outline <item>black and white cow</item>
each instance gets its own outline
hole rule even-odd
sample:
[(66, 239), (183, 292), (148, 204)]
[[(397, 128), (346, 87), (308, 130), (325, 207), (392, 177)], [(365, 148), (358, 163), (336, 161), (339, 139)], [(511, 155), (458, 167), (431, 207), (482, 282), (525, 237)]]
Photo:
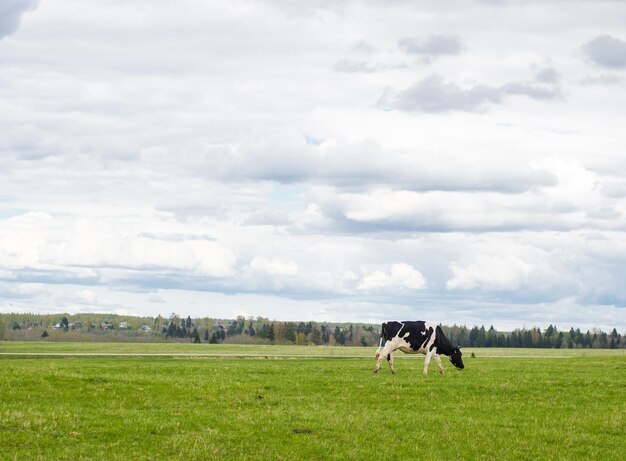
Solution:
[(382, 360), (386, 356), (392, 373), (396, 373), (393, 363), (393, 353), (398, 349), (405, 353), (425, 353), (424, 374), (427, 374), (431, 357), (435, 358), (441, 375), (444, 371), (439, 354), (448, 355), (454, 366), (460, 370), (464, 368), (460, 348), (453, 346), (445, 336), (440, 326), (433, 323), (421, 321), (389, 321), (382, 324), (381, 337), (379, 347), (376, 353), (376, 362), (374, 373), (378, 372)]

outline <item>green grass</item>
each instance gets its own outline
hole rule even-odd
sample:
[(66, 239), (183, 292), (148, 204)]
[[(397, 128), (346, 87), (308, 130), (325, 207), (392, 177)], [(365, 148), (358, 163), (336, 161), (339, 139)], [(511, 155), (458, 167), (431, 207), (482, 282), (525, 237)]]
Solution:
[[(457, 373), (445, 359), (446, 376), (438, 376), (434, 362), (429, 376), (422, 376), (422, 359), (398, 357), (398, 375), (392, 376), (384, 363), (379, 376), (373, 376), (373, 349), (362, 349), (368, 358), (288, 358), (36, 357), (0, 356), (0, 459), (132, 460), (173, 459), (197, 460), (216, 459), (276, 460), (417, 459), (622, 459), (626, 448), (626, 356), (612, 353), (565, 358), (485, 358), (488, 349), (477, 350), (477, 358), (466, 358), (466, 370)], [(147, 350), (195, 352), (198, 345), (150, 345)], [(258, 351), (256, 346), (201, 346), (201, 351)], [(0, 351), (33, 352), (34, 344), (1, 344)], [(287, 355), (303, 353), (322, 348), (287, 347), (277, 350)], [(90, 345), (72, 343), (59, 351), (88, 351)], [(129, 352), (122, 344), (107, 350)]]
[[(50, 342), (4, 341), (0, 344), (0, 354), (14, 353), (23, 354), (73, 354), (188, 354), (239, 355), (277, 356), (286, 355), (325, 357), (374, 357), (375, 348), (369, 347), (340, 347), (316, 346), (268, 345), (207, 344), (175, 343), (170, 342), (162, 343), (149, 343), (89, 342)], [(464, 357), (469, 357), (473, 351), (478, 357), (507, 357), (511, 356), (548, 357), (564, 357), (620, 355), (626, 356), (626, 349), (527, 349), (505, 348), (462, 348)], [(416, 356), (408, 356), (398, 353), (398, 357), (412, 358)], [(419, 354), (417, 358), (424, 358)]]

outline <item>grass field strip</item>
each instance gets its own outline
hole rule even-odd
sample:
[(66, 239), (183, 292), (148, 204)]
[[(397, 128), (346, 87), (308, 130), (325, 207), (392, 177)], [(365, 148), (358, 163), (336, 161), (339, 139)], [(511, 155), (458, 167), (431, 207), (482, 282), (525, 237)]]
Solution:
[[(265, 354), (227, 353), (105, 353), (83, 352), (62, 352), (0, 352), (0, 356), (15, 357), (116, 357), (120, 358), (129, 357), (158, 357), (165, 358), (169, 357), (194, 358), (250, 358), (267, 359), (271, 358), (294, 359), (374, 359), (374, 354), (371, 356), (359, 355), (321, 355), (299, 354)], [(502, 358), (525, 359), (562, 359), (579, 357), (574, 355), (485, 355), (481, 354), (478, 358)], [(405, 359), (422, 359), (425, 357), (421, 354), (414, 355), (396, 355), (396, 358)], [(474, 358), (465, 358), (470, 361)]]
[(338, 355), (334, 356), (326, 355), (309, 355), (287, 354), (245, 354), (223, 353), (102, 353), (48, 352), (0, 352), (0, 356), (16, 356), (35, 357), (39, 356), (48, 357), (142, 357), (179, 357), (202, 358), (257, 358), (261, 359), (268, 358), (294, 358), (317, 359), (353, 359), (374, 358), (372, 357), (353, 355)]

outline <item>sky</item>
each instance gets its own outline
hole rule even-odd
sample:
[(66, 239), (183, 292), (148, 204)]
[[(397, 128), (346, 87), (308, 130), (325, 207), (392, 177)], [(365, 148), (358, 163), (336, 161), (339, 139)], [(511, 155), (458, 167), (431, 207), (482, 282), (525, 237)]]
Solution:
[(503, 330), (548, 326), (626, 330), (626, 3), (617, 1), (358, 1), (354, 0), (266, 1), (134, 0), (3, 0), (0, 4), (0, 312), (62, 313), (99, 312), (138, 315), (183, 315), (231, 318), (238, 315), (298, 321), (378, 322), (389, 319), (422, 319), (445, 324), (492, 325)]

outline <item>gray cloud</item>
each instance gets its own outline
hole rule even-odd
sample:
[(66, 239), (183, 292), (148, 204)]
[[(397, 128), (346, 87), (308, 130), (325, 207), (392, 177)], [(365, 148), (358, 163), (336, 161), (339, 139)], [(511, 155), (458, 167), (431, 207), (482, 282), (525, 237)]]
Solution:
[(59, 137), (45, 131), (38, 127), (31, 124), (24, 124), (10, 127), (5, 131), (5, 135), (0, 141), (0, 152), (5, 159), (14, 156), (19, 159), (36, 161), (58, 154), (62, 147), (62, 143)]
[(539, 82), (548, 83), (558, 83), (560, 80), (560, 74), (553, 68), (546, 68), (539, 71), (535, 76), (535, 80)]
[(19, 27), (22, 15), (27, 11), (34, 10), (37, 6), (40, 0), (3, 0), (0, 4), (0, 39), (9, 35), (17, 31)]
[(541, 100), (557, 99), (560, 95), (560, 91), (556, 88), (552, 86), (548, 86), (538, 85), (532, 82), (514, 82), (503, 85), (499, 90), (505, 95), (521, 95), (526, 96), (532, 99)]
[(583, 85), (599, 85), (604, 86), (623, 85), (626, 81), (626, 77), (610, 74), (601, 74), (603, 75), (585, 77), (585, 78), (579, 80), (579, 83)]
[(532, 81), (511, 82), (500, 86), (482, 85), (477, 85), (465, 88), (450, 82), (445, 82), (442, 76), (433, 75), (422, 80), (408, 88), (397, 93), (387, 92), (379, 99), (378, 106), (385, 110), (399, 110), (409, 112), (437, 112), (458, 111), (477, 112), (483, 110), (490, 104), (500, 104), (509, 96), (521, 95), (536, 100), (547, 100), (558, 99), (561, 94), (558, 84), (558, 73), (552, 69), (545, 69), (536, 75)]
[(457, 55), (461, 53), (463, 48), (461, 41), (457, 37), (442, 35), (432, 35), (422, 41), (410, 38), (403, 38), (398, 41), (399, 47), (408, 54), (417, 55), (435, 56), (450, 55)]
[(591, 61), (601, 66), (616, 69), (621, 69), (626, 68), (626, 42), (610, 35), (601, 35), (588, 42), (582, 47), (583, 51)]
[[(386, 149), (377, 142), (370, 140), (363, 142), (311, 145), (302, 137), (285, 135), (276, 138), (266, 135), (253, 136), (241, 145), (223, 151), (219, 158), (212, 156), (204, 171), (216, 175), (223, 181), (235, 182), (262, 180), (285, 184), (304, 183), (335, 186), (344, 189), (360, 189), (374, 185), (385, 185), (406, 190), (419, 191), (445, 190), (450, 191), (496, 191), (506, 193), (519, 193), (538, 187), (553, 186), (557, 183), (555, 176), (545, 170), (531, 167), (523, 161), (516, 161), (515, 168), (509, 159), (505, 164), (495, 158), (485, 161), (464, 160), (462, 167), (453, 156), (416, 151), (396, 151)], [(449, 168), (452, 163), (456, 164), (456, 168)], [(263, 162), (254, 161), (263, 157)]]
[[(488, 192), (475, 192), (471, 198), (461, 192), (448, 192), (374, 191), (360, 194), (348, 194), (340, 193), (326, 197), (317, 197), (323, 212), (328, 219), (334, 221), (330, 228), (337, 232), (352, 234), (374, 234), (382, 232), (404, 233), (423, 232), (480, 234), (487, 232), (505, 235), (514, 232), (572, 231), (580, 227), (582, 223), (591, 223), (592, 217), (586, 216), (578, 221), (574, 221), (570, 210), (555, 211), (548, 198), (544, 199), (546, 203), (527, 204), (528, 199), (524, 197), (516, 199), (510, 196)], [(498, 216), (494, 216), (493, 209), (498, 209)], [(599, 228), (599, 223), (595, 220), (595, 226)]]
[(451, 110), (474, 111), (480, 110), (488, 103), (498, 103), (502, 101), (503, 94), (498, 88), (485, 85), (478, 85), (465, 89), (453, 83), (446, 83), (442, 77), (437, 75), (433, 75), (392, 96), (384, 95), (379, 102), (379, 107), (386, 109), (393, 109), (410, 112), (442, 112)]

